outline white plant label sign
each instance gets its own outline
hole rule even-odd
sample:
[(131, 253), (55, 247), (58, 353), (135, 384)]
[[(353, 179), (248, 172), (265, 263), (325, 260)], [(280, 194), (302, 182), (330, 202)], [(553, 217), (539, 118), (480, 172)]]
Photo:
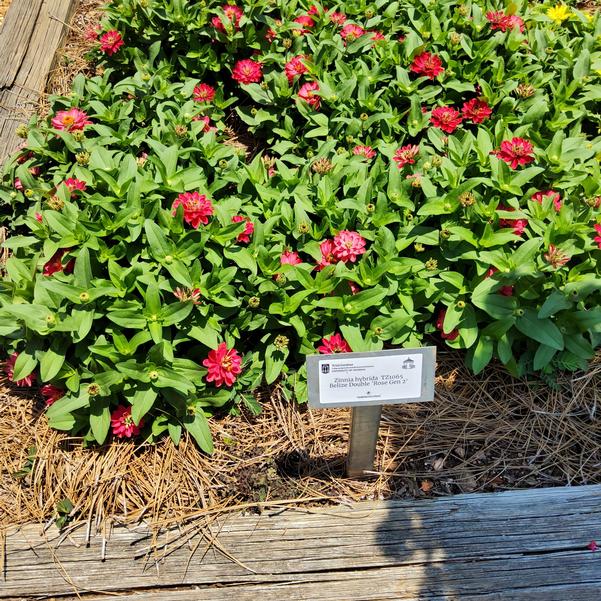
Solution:
[(433, 400), (436, 351), (435, 346), (416, 349), (401, 349), (366, 352), (308, 356), (307, 362), (309, 406), (321, 408), (349, 406), (353, 407), (360, 406), (429, 401)]

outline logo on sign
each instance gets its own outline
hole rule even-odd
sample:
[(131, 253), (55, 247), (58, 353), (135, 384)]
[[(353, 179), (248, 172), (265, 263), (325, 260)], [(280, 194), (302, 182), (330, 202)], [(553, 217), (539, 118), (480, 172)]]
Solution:
[(415, 369), (415, 361), (410, 357), (409, 357), (403, 361), (402, 368), (405, 369)]
[(330, 371), (330, 365), (328, 364), (322, 364), (321, 367), (321, 373), (324, 374), (328, 374)]

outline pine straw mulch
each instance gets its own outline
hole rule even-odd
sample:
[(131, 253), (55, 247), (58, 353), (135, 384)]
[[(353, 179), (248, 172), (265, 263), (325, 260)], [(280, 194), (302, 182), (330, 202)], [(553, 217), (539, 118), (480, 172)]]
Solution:
[[(48, 428), (40, 399), (5, 386), (0, 391), (0, 530), (28, 522), (50, 523), (57, 517), (57, 504), (66, 498), (74, 505), (70, 515), (74, 522), (87, 522), (91, 534), (111, 524), (132, 524), (144, 520), (156, 531), (176, 525), (201, 528), (223, 512), (266, 508), (272, 505), (302, 506), (352, 502), (360, 500), (434, 496), (473, 491), (490, 491), (516, 488), (601, 483), (601, 426), (597, 406), (601, 391), (601, 360), (597, 360), (586, 374), (561, 378), (555, 390), (535, 382), (512, 380), (501, 367), (492, 366), (483, 377), (470, 375), (458, 354), (443, 352), (439, 357), (436, 399), (431, 403), (389, 406), (384, 407), (374, 477), (363, 481), (343, 477), (350, 416), (348, 410), (312, 410), (281, 398), (277, 388), (263, 398), (264, 412), (259, 416), (213, 418), (211, 425), (216, 447), (213, 457), (202, 454), (186, 436), (177, 449), (168, 438), (155, 445), (138, 446), (132, 442), (121, 442), (97, 448), (83, 448), (81, 441)], [(33, 446), (33, 463), (27, 460)]]

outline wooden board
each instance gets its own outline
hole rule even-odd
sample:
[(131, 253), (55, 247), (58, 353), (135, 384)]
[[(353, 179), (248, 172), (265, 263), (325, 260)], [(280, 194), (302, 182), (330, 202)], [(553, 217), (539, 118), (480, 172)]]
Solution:
[[(7, 538), (4, 582), (0, 581), (0, 598), (27, 599), (42, 595), (71, 597), (76, 591), (89, 601), (106, 599), (102, 592), (121, 593), (121, 601), (139, 601), (312, 600), (383, 600), (480, 601), (504, 600), (565, 601), (582, 597), (601, 600), (601, 552), (593, 553), (587, 547), (591, 540), (601, 541), (601, 485), (454, 496), (432, 500), (377, 502), (315, 510), (283, 510), (255, 516), (229, 516), (211, 528), (221, 547), (237, 561), (226, 556), (197, 536), (159, 563), (144, 555), (151, 541), (147, 527), (114, 529), (106, 545), (104, 562), (100, 560), (104, 542), (97, 536), (86, 546), (84, 527), (62, 541), (54, 529), (41, 536), (39, 526), (27, 526)], [(177, 540), (181, 532), (172, 530), (163, 541)]]
[(10, 6), (0, 32), (0, 164), (19, 146), (20, 140), (15, 134), (15, 128), (20, 123), (26, 122), (35, 109), (37, 102), (44, 91), (48, 75), (53, 65), (56, 52), (63, 40), (67, 29), (66, 25), (76, 4), (76, 0), (15, 0)]

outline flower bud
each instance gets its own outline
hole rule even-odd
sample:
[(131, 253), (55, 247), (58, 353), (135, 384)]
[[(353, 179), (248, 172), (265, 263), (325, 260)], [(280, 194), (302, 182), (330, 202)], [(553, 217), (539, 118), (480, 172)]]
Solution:
[(256, 116), (257, 112), (258, 114), (258, 109), (256, 107), (252, 107), (250, 113), (251, 111), (251, 115)]
[(33, 190), (28, 188), (24, 192), (26, 197), (30, 198), (34, 195), (34, 191)]
[(228, 161), (224, 159), (221, 159), (218, 164), (221, 169), (226, 169), (228, 166)]
[(373, 8), (369, 7), (365, 10), (365, 17), (368, 19), (372, 18), (374, 15), (375, 14)]
[(463, 300), (459, 300), (456, 304), (457, 308), (460, 309), (464, 309), (466, 305), (466, 304)]
[(27, 138), (29, 132), (29, 128), (24, 124), (21, 124), (17, 126), (16, 130), (16, 134), (19, 138), (23, 138), (23, 139)]
[(423, 252), (425, 249), (424, 245), (420, 243), (415, 243), (414, 246), (415, 251), (418, 252)]
[(176, 125), (175, 127), (175, 131), (176, 135), (180, 138), (183, 138), (187, 136), (188, 130), (185, 126), (181, 125)]
[(260, 300), (258, 297), (254, 296), (253, 296), (248, 299), (248, 303), (249, 307), (254, 308), (258, 308), (260, 305)]
[(359, 119), (360, 117), (360, 120), (364, 121), (368, 120), (369, 116), (367, 113), (361, 113)]
[(159, 378), (159, 374), (158, 371), (154, 370), (153, 370), (148, 373), (148, 376), (151, 381), (155, 381)]
[(464, 207), (468, 207), (473, 205), (475, 202), (475, 196), (470, 192), (464, 192), (459, 196), (459, 200), (460, 204)]
[(369, 213), (374, 213), (376, 209), (376, 206), (372, 203), (368, 203), (366, 206), (366, 211)]
[(88, 395), (92, 397), (97, 396), (100, 392), (100, 387), (97, 383), (92, 383), (87, 387), (87, 391)]
[(437, 167), (441, 165), (442, 161), (442, 157), (436, 155), (431, 158), (431, 162), (434, 167)]
[(450, 238), (451, 234), (451, 232), (447, 229), (442, 229), (440, 232), (440, 237), (445, 240)]
[(283, 40), (283, 44), (284, 48), (288, 49), (290, 48), (292, 44), (292, 40), (288, 38), (286, 38)]
[(260, 85), (261, 89), (266, 90), (269, 88), (268, 83), (266, 81), (262, 81)]
[(426, 270), (431, 271), (435, 271), (438, 267), (438, 263), (436, 259), (430, 258), (425, 262), (425, 266)]
[(82, 130), (76, 130), (72, 132), (72, 135), (75, 140), (79, 142), (83, 141), (85, 138), (85, 132)]
[(379, 327), (375, 327), (374, 330), (373, 329), (375, 335), (378, 336), (382, 335), (384, 331), (383, 328), (378, 326)]
[(459, 45), (461, 41), (461, 35), (456, 32), (451, 32), (450, 36), (450, 40), (453, 45)]
[(279, 335), (275, 338), (274, 345), (278, 350), (283, 350), (288, 347), (289, 341), (289, 340), (286, 336), (282, 335)]
[(312, 170), (318, 174), (323, 175), (327, 173), (332, 170), (333, 164), (330, 160), (324, 157), (315, 161), (312, 165)]
[(88, 292), (82, 292), (81, 294), (80, 292), (79, 298), (82, 303), (86, 303), (90, 300), (90, 296)]
[(48, 207), (52, 209), (52, 210), (59, 211), (63, 209), (64, 207), (64, 202), (57, 195), (53, 195), (47, 202)]
[(84, 166), (88, 166), (90, 159), (90, 154), (87, 152), (80, 152), (76, 154), (76, 160), (77, 164)]
[(275, 277), (275, 280), (277, 284), (282, 285), (286, 284), (287, 280), (286, 276), (282, 273), (278, 273)]
[(308, 225), (305, 221), (299, 223), (298, 228), (299, 233), (304, 234), (308, 233), (310, 230), (309, 223)]

